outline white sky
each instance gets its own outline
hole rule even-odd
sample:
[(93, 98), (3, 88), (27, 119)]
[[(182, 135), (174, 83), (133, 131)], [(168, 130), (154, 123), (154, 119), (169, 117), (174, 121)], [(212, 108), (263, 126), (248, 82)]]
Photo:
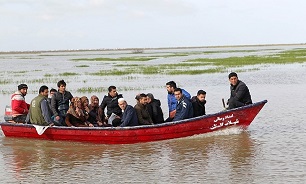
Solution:
[(199, 46), (226, 45), (255, 44), (300, 43), (306, 43), (306, 0), (0, 0), (0, 51), (52, 50), (71, 49), (131, 48), (156, 47)]

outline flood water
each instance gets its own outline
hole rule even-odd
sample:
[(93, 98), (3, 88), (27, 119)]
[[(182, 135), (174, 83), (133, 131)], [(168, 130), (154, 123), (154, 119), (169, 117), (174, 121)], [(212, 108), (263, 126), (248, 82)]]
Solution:
[[(2, 183), (136, 183), (287, 183), (303, 183), (306, 179), (306, 120), (305, 106), (306, 76), (306, 63), (298, 64), (274, 65), (257, 65), (258, 69), (245, 72), (238, 72), (239, 79), (243, 81), (248, 85), (254, 102), (268, 99), (267, 103), (246, 131), (241, 131), (233, 129), (187, 138), (129, 145), (102, 145), (83, 143), (10, 138), (0, 135), (0, 177)], [(90, 95), (94, 94), (102, 98), (106, 91), (80, 93), (76, 90), (82, 87), (107, 87), (114, 84), (131, 105), (135, 105), (135, 95), (142, 92), (152, 92), (156, 98), (161, 99), (163, 111), (166, 115), (167, 107), (165, 83), (171, 80), (176, 81), (179, 87), (186, 89), (194, 96), (199, 89), (204, 89), (207, 93), (207, 99), (206, 110), (208, 114), (222, 110), (221, 98), (227, 99), (229, 95), (228, 73), (221, 73), (194, 75), (142, 75), (136, 74), (129, 77), (125, 76), (93, 76), (88, 74), (102, 69), (114, 67), (113, 62), (73, 61), (69, 59), (82, 58), (109, 57), (131, 57), (129, 51), (92, 51), (88, 52), (70, 52), (34, 54), (0, 54), (1, 70), (0, 118), (2, 122), (5, 105), (10, 104), (10, 94), (16, 90), (16, 86), (21, 82), (27, 83), (29, 87), (29, 93), (26, 97), (26, 101), (30, 102), (36, 95), (38, 89), (42, 84), (33, 80), (43, 78), (46, 73), (52, 75), (45, 84), (55, 88), (57, 80), (64, 79), (67, 83), (67, 90), (71, 91), (74, 96)], [(239, 56), (251, 54), (247, 52), (222, 52), (209, 55), (194, 55), (165, 58), (161, 58), (142, 63), (150, 64), (173, 63), (192, 58), (203, 57), (220, 57)], [(266, 54), (277, 51), (303, 47), (301, 46), (268, 46), (266, 47), (216, 48), (220, 50), (258, 50), (257, 54)], [(207, 48), (174, 50), (152, 50), (146, 51), (141, 55), (150, 54), (167, 54), (175, 52), (200, 51), (213, 50)], [(65, 72), (76, 72), (81, 74), (74, 76), (58, 76)], [(75, 67), (78, 65), (89, 65), (89, 67)], [(11, 81), (5, 83), (6, 79)]]

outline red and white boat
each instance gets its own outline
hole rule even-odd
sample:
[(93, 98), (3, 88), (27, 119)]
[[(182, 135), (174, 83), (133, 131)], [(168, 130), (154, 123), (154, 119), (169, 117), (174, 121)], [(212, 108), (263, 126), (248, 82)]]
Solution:
[(57, 126), (47, 127), (41, 127), (28, 124), (21, 124), (6, 122), (0, 123), (0, 125), (5, 136), (10, 137), (33, 138), (39, 139), (72, 141), (87, 142), (103, 144), (130, 144), (135, 143), (156, 141), (169, 139), (180, 138), (216, 131), (232, 127), (239, 127), (246, 129), (254, 119), (259, 112), (267, 102), (266, 100), (234, 109), (218, 112), (220, 113), (206, 115), (185, 120), (160, 124), (130, 127), (61, 127)]

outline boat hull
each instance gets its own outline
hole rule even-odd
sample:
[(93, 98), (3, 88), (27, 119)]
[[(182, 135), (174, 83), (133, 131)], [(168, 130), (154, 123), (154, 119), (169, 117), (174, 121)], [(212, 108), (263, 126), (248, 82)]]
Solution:
[(221, 130), (230, 127), (240, 127), (245, 129), (253, 120), (265, 104), (268, 101), (263, 101), (246, 106), (231, 110), (224, 111), (217, 113), (194, 118), (181, 121), (152, 125), (129, 127), (55, 127), (57, 126), (47, 128), (42, 135), (38, 134), (34, 126), (30, 124), (0, 123), (0, 125), (5, 136), (10, 137), (36, 138), (38, 139), (57, 140), (74, 141), (98, 143), (103, 144), (130, 144), (134, 143), (155, 141), (185, 137)]

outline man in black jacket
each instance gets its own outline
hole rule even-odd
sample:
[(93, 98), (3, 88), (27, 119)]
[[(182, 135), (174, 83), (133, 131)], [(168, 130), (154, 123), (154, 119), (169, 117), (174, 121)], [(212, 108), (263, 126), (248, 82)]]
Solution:
[(54, 93), (51, 99), (51, 108), (53, 115), (52, 117), (54, 122), (55, 122), (55, 125), (60, 126), (67, 126), (65, 122), (65, 120), (66, 114), (69, 108), (69, 103), (73, 97), (71, 93), (68, 91), (66, 91), (66, 83), (64, 80), (60, 80), (57, 84), (58, 88), (58, 92)]
[(148, 100), (147, 109), (154, 124), (164, 123), (163, 113), (161, 108), (161, 104), (160, 100), (154, 98), (153, 94), (149, 93), (147, 95)]
[(252, 104), (251, 96), (248, 88), (245, 83), (239, 80), (237, 74), (234, 72), (233, 72), (229, 74), (230, 90), (231, 92), (230, 97), (228, 100), (228, 109), (231, 109), (239, 107), (250, 104)]
[(109, 86), (108, 91), (108, 95), (105, 95), (103, 99), (99, 108), (99, 115), (103, 114), (105, 109), (107, 106), (107, 113), (106, 111), (107, 119), (111, 116), (112, 112), (113, 113), (120, 117), (122, 116), (122, 111), (118, 104), (118, 99), (123, 97), (122, 95), (117, 93), (116, 88), (115, 86)]
[(206, 99), (205, 101), (206, 96), (206, 92), (202, 90), (200, 90), (197, 92), (197, 96), (192, 97), (191, 102), (192, 100), (193, 112), (193, 117), (196, 117), (201, 116), (206, 114), (205, 109)]

